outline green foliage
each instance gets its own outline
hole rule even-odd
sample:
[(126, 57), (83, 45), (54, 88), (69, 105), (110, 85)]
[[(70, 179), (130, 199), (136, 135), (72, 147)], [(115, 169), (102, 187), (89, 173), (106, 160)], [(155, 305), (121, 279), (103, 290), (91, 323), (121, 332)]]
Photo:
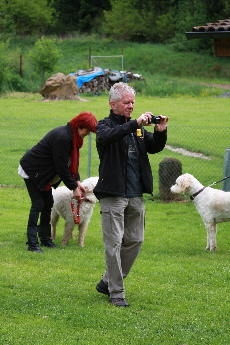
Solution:
[[(51, 39), (51, 45), (49, 38), (36, 41), (37, 37), (30, 36), (25, 38), (16, 36), (9, 41), (7, 51), (4, 56), (7, 62), (8, 71), (9, 69), (12, 75), (19, 74), (19, 64), (20, 54), (22, 54), (22, 77), (23, 81), (20, 88), (21, 91), (37, 92), (41, 84), (41, 71), (48, 65), (51, 69), (45, 69), (46, 73), (46, 77), (50, 77), (49, 73), (56, 73), (60, 72), (67, 74), (77, 71), (79, 69), (85, 69), (89, 68), (89, 47), (92, 55), (119, 55), (124, 53), (124, 70), (141, 74), (146, 81), (144, 86), (141, 81), (137, 83), (137, 87), (146, 94), (150, 94), (153, 85), (157, 79), (158, 90), (154, 86), (154, 91), (152, 95), (169, 95), (166, 80), (168, 78), (168, 85), (177, 78), (189, 79), (190, 83), (193, 79), (198, 82), (205, 81), (217, 81), (228, 85), (230, 72), (228, 58), (217, 58), (204, 53), (180, 52), (173, 49), (172, 45), (158, 44), (144, 44), (106, 39), (101, 39), (95, 35), (91, 36), (83, 36), (77, 35), (70, 39)], [(114, 60), (108, 59), (98, 60), (99, 67), (113, 69), (121, 69), (120, 60), (116, 59), (117, 67), (110, 66)], [(186, 82), (186, 92), (193, 95), (203, 92), (200, 87), (192, 88)], [(185, 90), (182, 84), (177, 82), (177, 92), (184, 94)], [(10, 85), (5, 85), (1, 90), (8, 90)], [(54, 46), (55, 53), (54, 60), (51, 53)], [(3, 83), (6, 84), (8, 79), (4, 78)], [(34, 57), (35, 61), (30, 58), (31, 53)], [(35, 50), (35, 43), (40, 46)], [(50, 45), (46, 46), (46, 39)], [(182, 87), (180, 92), (179, 84)], [(103, 61), (103, 66), (99, 65)], [(24, 89), (21, 88), (25, 85)]]
[(58, 20), (55, 26), (52, 30), (53, 33), (64, 35), (68, 33), (78, 32), (83, 33), (96, 33), (100, 32), (103, 14), (103, 10), (109, 10), (110, 6), (110, 1), (108, 0), (55, 0), (53, 4), (54, 7), (58, 13)]
[(148, 77), (148, 83), (141, 81), (134, 81), (133, 85), (136, 91), (140, 93), (145, 96), (169, 97), (188, 96), (192, 97), (203, 96), (216, 96), (220, 93), (219, 89), (213, 87), (209, 87), (188, 81), (181, 80), (177, 78), (173, 77), (170, 78), (165, 75), (155, 73), (150, 80)]
[[(106, 35), (111, 38), (115, 39), (134, 40), (140, 42), (168, 42), (173, 39), (174, 44), (178, 43), (178, 49), (193, 50), (202, 49), (203, 45), (200, 40), (187, 41), (184, 36), (184, 32), (190, 30), (196, 25), (203, 25), (207, 22), (211, 22), (228, 17), (230, 5), (228, 0), (206, 0), (202, 1), (196, 0), (151, 0), (153, 1), (145, 0), (141, 1), (133, 0), (55, 0), (37, 0), (33, 1), (27, 0), (4, 0), (0, 2), (0, 29), (3, 34), (11, 33), (22, 34), (46, 34), (71, 35), (75, 32), (81, 33)], [(206, 44), (209, 40), (206, 40), (204, 49), (207, 49)]]
[(28, 88), (28, 86), (25, 80), (17, 74), (10, 73), (10, 75), (8, 79), (7, 85), (7, 89), (3, 90), (6, 92), (14, 91), (23, 92), (29, 91)]
[(36, 42), (34, 47), (31, 51), (29, 55), (35, 68), (37, 72), (42, 74), (42, 83), (44, 83), (44, 80), (45, 72), (51, 73), (54, 69), (55, 65), (60, 57), (62, 56), (57, 46), (56, 41), (55, 39), (48, 39), (43, 36), (41, 39)]
[(176, 18), (176, 9), (172, 7), (171, 7), (167, 13), (160, 15), (156, 21), (157, 27), (157, 31), (161, 42), (165, 42), (174, 37), (175, 35), (176, 28), (175, 27), (177, 19)]
[(26, 0), (8, 0), (10, 1), (3, 0), (0, 5), (0, 11), (5, 10), (1, 16), (3, 21), (2, 25), (5, 25), (6, 30), (10, 30), (15, 29), (17, 34), (25, 34), (40, 33), (44, 33), (49, 26), (55, 24), (55, 18), (54, 16), (55, 12), (52, 6), (48, 2), (47, 0), (32, 0), (34, 1)]
[(8, 56), (9, 50), (9, 41), (5, 42), (0, 42), (0, 93), (3, 89), (4, 83), (6, 82), (10, 73), (9, 60)]
[(110, 11), (104, 11), (105, 22), (103, 27), (106, 33), (115, 39), (121, 39), (130, 40), (135, 37), (137, 37), (143, 33), (142, 29), (144, 24), (143, 20), (137, 9), (135, 9), (136, 0), (111, 0), (112, 10)]

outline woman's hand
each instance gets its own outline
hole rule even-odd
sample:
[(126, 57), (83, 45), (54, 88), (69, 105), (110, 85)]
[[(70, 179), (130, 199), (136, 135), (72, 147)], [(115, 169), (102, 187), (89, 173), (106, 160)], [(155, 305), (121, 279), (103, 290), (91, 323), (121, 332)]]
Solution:
[(80, 181), (77, 181), (78, 185), (78, 187), (74, 190), (73, 191), (73, 198), (79, 200), (86, 195), (87, 192), (85, 187), (82, 185)]

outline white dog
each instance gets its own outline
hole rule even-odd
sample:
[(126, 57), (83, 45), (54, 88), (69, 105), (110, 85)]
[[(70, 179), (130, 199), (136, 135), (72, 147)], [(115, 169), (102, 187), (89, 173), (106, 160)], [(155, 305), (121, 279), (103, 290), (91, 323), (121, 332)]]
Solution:
[(207, 245), (206, 249), (211, 251), (215, 251), (216, 247), (216, 241), (217, 223), (225, 222), (230, 221), (230, 192), (225, 192), (221, 190), (210, 188), (212, 187), (204, 187), (192, 174), (186, 174), (179, 176), (176, 181), (176, 184), (171, 187), (171, 192), (177, 194), (182, 194), (189, 195), (191, 200), (193, 201), (203, 221), (207, 231)]
[[(64, 232), (62, 240), (62, 245), (64, 246), (68, 245), (70, 238), (74, 238), (73, 231), (76, 224), (75, 224), (71, 206), (73, 192), (66, 187), (62, 186), (56, 189), (52, 189), (54, 203), (51, 214), (51, 236), (54, 240), (56, 236), (56, 226), (60, 216), (65, 219), (65, 225)], [(83, 201), (80, 205), (80, 222), (78, 225), (78, 232), (79, 230), (78, 239), (78, 245), (84, 248), (84, 239), (88, 224), (92, 215), (95, 204), (98, 201), (93, 192), (93, 190), (96, 185), (98, 181), (98, 177), (91, 177), (82, 181), (82, 185), (86, 188), (87, 192), (86, 196), (87, 200)]]

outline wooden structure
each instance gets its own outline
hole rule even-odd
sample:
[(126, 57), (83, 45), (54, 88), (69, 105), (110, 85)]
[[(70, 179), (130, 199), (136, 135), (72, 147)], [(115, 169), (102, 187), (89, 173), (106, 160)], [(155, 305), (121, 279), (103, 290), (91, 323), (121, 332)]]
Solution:
[(215, 56), (218, 57), (229, 57), (230, 55), (230, 18), (229, 18), (222, 20), (218, 20), (217, 22), (213, 23), (206, 23), (205, 25), (193, 27), (191, 32), (186, 32), (186, 37), (189, 39), (213, 39), (214, 41), (214, 46)]

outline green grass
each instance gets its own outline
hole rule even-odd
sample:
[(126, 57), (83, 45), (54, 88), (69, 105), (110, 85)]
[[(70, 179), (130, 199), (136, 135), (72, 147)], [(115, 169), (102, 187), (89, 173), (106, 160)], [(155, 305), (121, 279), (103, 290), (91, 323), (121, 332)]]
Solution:
[[(188, 150), (202, 153), (211, 157), (210, 161), (185, 156), (165, 149), (160, 154), (150, 156), (155, 183), (154, 194), (158, 194), (158, 173), (159, 163), (166, 157), (178, 158), (182, 163), (183, 171), (194, 174), (204, 184), (209, 184), (223, 178), (224, 156), (225, 150), (229, 145), (229, 135), (230, 131), (229, 120), (229, 114), (230, 98), (204, 97), (187, 97), (163, 98), (144, 96), (137, 94), (133, 117), (136, 118), (145, 111), (151, 111), (155, 114), (169, 115), (168, 138), (168, 144), (177, 147), (181, 147)], [(17, 169), (20, 159), (24, 153), (41, 139), (50, 129), (65, 124), (75, 116), (84, 110), (90, 111), (95, 114), (98, 120), (109, 114), (108, 95), (104, 95), (92, 97), (84, 95), (88, 102), (72, 101), (46, 102), (37, 101), (42, 98), (38, 95), (14, 94), (0, 98), (0, 116), (1, 120), (0, 137), (0, 151), (1, 157), (0, 184), (9, 185), (24, 185), (23, 180), (17, 174)], [(88, 138), (86, 138), (81, 152), (80, 172), (82, 179), (87, 178), (88, 168)], [(95, 144), (95, 135), (92, 135), (92, 153), (91, 176), (97, 176), (99, 162)]]
[(24, 188), (0, 188), (1, 268), (1, 302), (0, 321), (1, 325), (0, 342), (5, 345), (87, 344), (98, 345), (102, 343), (107, 345), (116, 344), (195, 345), (199, 344), (216, 345), (229, 344), (230, 339), (229, 326), (229, 268), (230, 242), (227, 223), (220, 224), (217, 238), (218, 246), (216, 254), (205, 251), (206, 237), (204, 226), (192, 203), (174, 203), (146, 202), (146, 220), (145, 241), (141, 252), (125, 282), (127, 299), (130, 304), (129, 308), (120, 309), (109, 304), (107, 296), (97, 293), (95, 287), (104, 271), (104, 251), (101, 232), (99, 208), (97, 203), (85, 239), (85, 248), (77, 247), (76, 240), (72, 240), (66, 248), (60, 248), (63, 229), (63, 220), (59, 224), (56, 243), (59, 247), (55, 249), (44, 248), (44, 253), (27, 252), (26, 241), (26, 226), (29, 207), (29, 199)]
[[(53, 72), (44, 74), (46, 80), (53, 74), (60, 72), (67, 74), (74, 72), (80, 69), (86, 69), (90, 68), (89, 55), (91, 49), (91, 55), (96, 56), (111, 56), (124, 54), (124, 65), (122, 69), (121, 58), (96, 58), (96, 65), (104, 69), (111, 69), (131, 71), (142, 75), (145, 80), (144, 83), (135, 83), (135, 87), (144, 95), (158, 96), (163, 97), (182, 95), (198, 96), (199, 95), (214, 95), (218, 94), (218, 90), (201, 86), (194, 86), (194, 82), (216, 82), (226, 84), (229, 82), (229, 63), (228, 58), (224, 58), (207, 55), (205, 52), (198, 53), (190, 52), (182, 52), (174, 50), (171, 45), (161, 44), (156, 44), (116, 41), (95, 36), (81, 36), (77, 35), (70, 39), (63, 39), (57, 38), (57, 45), (62, 54), (62, 56), (54, 67)], [(8, 84), (3, 84), (3, 91), (9, 92), (9, 90), (33, 92), (38, 92), (41, 86), (41, 76), (36, 73), (29, 57), (29, 52), (38, 38), (32, 37), (22, 37), (11, 37), (9, 49), (7, 56), (9, 59), (9, 63), (11, 74)], [(22, 53), (22, 78), (19, 77), (19, 57)]]
[[(224, 345), (230, 343), (229, 320), (229, 267), (230, 241), (227, 222), (220, 224), (217, 236), (217, 252), (213, 253), (205, 251), (206, 235), (202, 221), (192, 202), (162, 203), (157, 199), (158, 164), (165, 156), (179, 159), (183, 165), (183, 172), (193, 173), (205, 184), (218, 180), (220, 174), (222, 179), (224, 149), (229, 146), (229, 98), (213, 98), (225, 90), (190, 85), (192, 81), (212, 81), (227, 83), (228, 60), (209, 57), (196, 54), (174, 53), (170, 47), (125, 43), (125, 68), (144, 75), (147, 83), (134, 84), (138, 91), (133, 118), (146, 111), (169, 116), (168, 144), (210, 155), (213, 160), (207, 161), (191, 158), (166, 150), (153, 156), (153, 166), (155, 201), (145, 198), (146, 212), (145, 242), (129, 276), (125, 279), (126, 295), (131, 307), (122, 309), (109, 305), (107, 297), (96, 292), (95, 287), (104, 271), (104, 251), (100, 224), (99, 203), (95, 208), (86, 236), (84, 248), (78, 247), (75, 239), (65, 248), (60, 247), (64, 222), (59, 223), (56, 243), (59, 248), (52, 249), (44, 248), (44, 253), (27, 252), (26, 239), (26, 227), (30, 202), (25, 188), (0, 187), (0, 264), (1, 276), (0, 343), (4, 345), (74, 345), (78, 344), (155, 345)], [(24, 185), (22, 179), (16, 175), (19, 158), (50, 129), (64, 124), (83, 110), (92, 111), (99, 120), (109, 113), (108, 95), (95, 96), (83, 95), (89, 102), (68, 101), (52, 102), (38, 102), (43, 98), (37, 94), (4, 94), (0, 99), (0, 145), (1, 163), (0, 184)], [(83, 40), (63, 40), (58, 43), (66, 54), (55, 72), (68, 73), (87, 66), (88, 47), (91, 46), (93, 55), (120, 54), (122, 42)], [(87, 177), (87, 138), (81, 151), (81, 178)], [(28, 72), (27, 49), (34, 43), (23, 40), (18, 42), (22, 49), (26, 73)], [(91, 175), (97, 175), (99, 161), (93, 145)], [(184, 83), (177, 77), (190, 78)], [(26, 74), (29, 83), (33, 78)], [(159, 94), (165, 98), (152, 97)], [(17, 49), (12, 41), (12, 50)]]
[[(79, 248), (73, 239), (67, 248), (61, 248), (61, 241), (64, 224), (62, 220), (58, 226), (57, 249), (51, 250), (45, 248), (43, 254), (28, 252), (25, 244), (27, 220), (30, 204), (25, 188), (0, 188), (1, 270), (1, 290), (2, 302), (0, 315), (1, 325), (0, 342), (5, 345), (88, 344), (118, 344), (195, 345), (199, 344), (216, 345), (228, 344), (230, 340), (228, 311), (229, 307), (229, 246), (228, 223), (220, 224), (217, 238), (218, 248), (216, 254), (205, 251), (206, 239), (205, 228), (195, 208), (190, 202), (162, 204), (159, 200), (151, 201), (148, 196), (145, 200), (146, 208), (146, 228), (143, 248), (129, 275), (125, 281), (128, 301), (131, 306), (125, 309), (118, 309), (108, 303), (108, 297), (96, 293), (95, 286), (104, 271), (104, 251), (101, 232), (99, 205), (97, 204), (86, 236), (84, 248)], [(151, 110), (156, 114), (170, 115), (169, 130), (169, 142), (208, 154), (210, 150), (209, 144), (212, 139), (213, 127), (220, 133), (218, 141), (212, 144), (212, 163), (192, 158), (193, 164), (189, 172), (194, 173), (199, 163), (199, 178), (208, 183), (215, 181), (209, 179), (217, 164), (223, 163), (219, 148), (228, 146), (228, 132), (224, 131), (229, 123), (228, 119), (229, 99), (209, 97), (199, 97), (155, 98), (137, 95), (133, 118), (147, 110)], [(38, 95), (14, 95), (0, 99), (1, 119), (1, 146), (2, 167), (6, 166), (10, 176), (17, 176), (18, 161), (24, 151), (40, 139), (49, 129), (66, 122), (81, 111), (86, 109), (95, 113), (98, 119), (108, 115), (108, 96), (86, 97), (91, 102), (37, 102)], [(87, 140), (81, 152), (81, 169), (83, 177), (86, 172)], [(93, 150), (92, 175), (97, 175), (98, 160)], [(171, 152), (170, 157), (179, 158), (185, 167), (187, 157)], [(170, 153), (165, 150), (153, 158), (159, 162)], [(184, 135), (180, 131), (189, 126), (193, 129), (191, 133)], [(157, 180), (158, 165), (153, 165), (154, 180)], [(200, 169), (204, 164), (205, 170)]]

